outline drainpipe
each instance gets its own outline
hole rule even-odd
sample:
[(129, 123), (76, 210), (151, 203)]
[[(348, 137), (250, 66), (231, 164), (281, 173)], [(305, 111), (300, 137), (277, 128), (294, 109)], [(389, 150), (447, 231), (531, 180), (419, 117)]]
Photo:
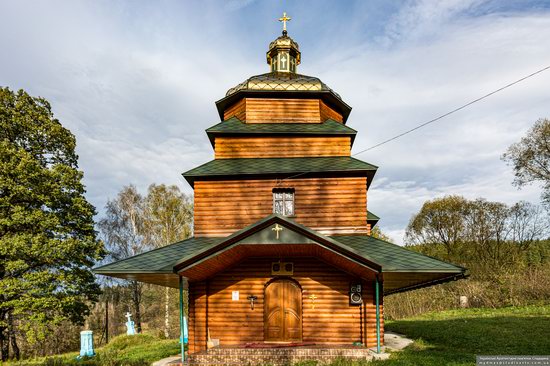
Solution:
[(179, 304), (180, 326), (180, 334), (181, 356), (181, 362), (184, 363), (185, 361), (185, 354), (184, 333), (184, 317), (183, 296), (183, 277), (179, 275)]
[(380, 316), (379, 295), (379, 279), (378, 274), (375, 279), (375, 291), (376, 313), (376, 325), (377, 347), (377, 353), (381, 353), (381, 349), (380, 328)]

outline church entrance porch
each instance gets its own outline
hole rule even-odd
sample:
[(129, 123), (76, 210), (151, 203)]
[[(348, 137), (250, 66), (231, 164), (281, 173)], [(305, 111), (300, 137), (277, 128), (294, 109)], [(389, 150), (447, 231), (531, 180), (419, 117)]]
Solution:
[[(314, 257), (295, 257), (285, 257), (281, 262), (293, 264), (292, 276), (279, 277), (272, 275), (272, 267), (280, 262), (278, 257), (254, 257), (243, 260), (205, 280), (189, 283), (189, 353), (201, 352), (214, 345), (244, 348), (248, 344), (291, 343), (330, 347), (357, 343), (371, 347), (376, 345), (376, 320), (374, 294), (374, 281), (361, 280)], [(350, 303), (350, 286), (355, 283), (362, 283), (362, 302), (357, 304)], [(253, 306), (250, 298), (255, 298)]]

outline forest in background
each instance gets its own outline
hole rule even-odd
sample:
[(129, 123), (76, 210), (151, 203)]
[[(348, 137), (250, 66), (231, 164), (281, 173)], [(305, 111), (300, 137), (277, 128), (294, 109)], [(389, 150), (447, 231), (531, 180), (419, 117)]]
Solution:
[(390, 319), (399, 319), (432, 311), (447, 310), (461, 307), (460, 297), (465, 295), (467, 302), (466, 307), (487, 307), (492, 308), (510, 306), (545, 304), (550, 303), (550, 242), (549, 238), (550, 214), (543, 207), (524, 202), (520, 202), (510, 207), (502, 203), (486, 201), (482, 199), (468, 200), (459, 196), (449, 196), (426, 202), (420, 211), (411, 220), (406, 232), (406, 248), (468, 268), (469, 279), (444, 284), (386, 297), (384, 306), (385, 316)]
[(429, 311), (451, 309), (459, 306), (459, 296), (466, 296), (471, 307), (497, 307), (546, 303), (550, 301), (550, 119), (539, 119), (519, 141), (511, 145), (502, 156), (502, 160), (513, 168), (514, 176), (513, 184), (519, 188), (532, 184), (538, 184), (541, 188), (541, 205), (519, 202), (511, 206), (498, 202), (490, 202), (482, 198), (471, 200), (452, 195), (425, 202), (420, 211), (412, 217), (406, 231), (405, 241), (408, 248), (468, 268), (470, 275), (469, 279), (387, 297), (385, 301), (385, 315), (389, 318), (401, 318)]

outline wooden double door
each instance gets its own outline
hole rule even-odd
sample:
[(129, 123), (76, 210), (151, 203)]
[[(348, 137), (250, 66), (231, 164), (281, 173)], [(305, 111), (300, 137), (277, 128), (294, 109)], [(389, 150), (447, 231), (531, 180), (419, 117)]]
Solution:
[(266, 342), (293, 342), (302, 340), (302, 291), (298, 284), (291, 280), (287, 279), (281, 279), (272, 282), (266, 287), (264, 301), (265, 306), (264, 311), (264, 337)]

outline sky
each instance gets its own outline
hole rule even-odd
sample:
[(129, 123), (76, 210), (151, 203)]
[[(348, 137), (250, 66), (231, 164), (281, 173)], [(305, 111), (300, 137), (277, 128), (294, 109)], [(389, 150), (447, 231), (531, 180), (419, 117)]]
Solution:
[[(544, 67), (550, 64), (550, 1), (485, 1), (481, 0), (397, 1), (378, 0), (366, 1), (264, 1), (242, 0), (214, 1), (0, 1), (0, 85), (15, 90), (23, 88), (32, 95), (48, 98), (58, 119), (75, 134), (88, 197), (101, 216), (105, 205), (124, 185), (135, 184), (143, 193), (151, 183), (175, 184), (188, 194), (193, 191), (180, 174), (213, 158), (213, 151), (204, 130), (220, 121), (214, 103), (225, 96), (227, 90), (251, 76), (270, 71), (265, 59), (268, 43), (280, 35), (281, 25), (277, 20), (285, 10), (292, 19), (288, 25), (289, 35), (301, 45), (302, 61), (298, 73), (319, 77), (353, 107), (347, 125), (359, 131), (352, 153), (358, 152)], [(534, 185), (519, 190), (512, 185), (513, 171), (500, 158), (509, 145), (519, 140), (538, 118), (550, 117), (550, 70), (422, 129), (356, 157), (380, 167), (368, 192), (368, 209), (382, 218), (378, 224), (397, 244), (402, 244), (406, 226), (425, 201), (455, 193), (471, 199), (481, 197), (510, 204), (523, 200), (539, 203), (540, 186)]]

